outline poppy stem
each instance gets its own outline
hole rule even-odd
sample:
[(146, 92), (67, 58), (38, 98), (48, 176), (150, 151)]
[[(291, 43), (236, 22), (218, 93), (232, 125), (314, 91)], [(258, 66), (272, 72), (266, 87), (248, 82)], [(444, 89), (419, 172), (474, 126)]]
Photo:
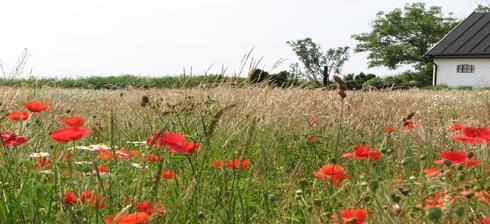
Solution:
[(344, 100), (342, 97), (341, 102), (340, 115), (338, 123), (338, 127), (336, 139), (335, 145), (333, 153), (333, 158), (335, 159), (331, 162), (334, 164), (336, 164), (337, 152), (340, 139), (340, 137), (342, 130), (342, 124), (344, 112)]

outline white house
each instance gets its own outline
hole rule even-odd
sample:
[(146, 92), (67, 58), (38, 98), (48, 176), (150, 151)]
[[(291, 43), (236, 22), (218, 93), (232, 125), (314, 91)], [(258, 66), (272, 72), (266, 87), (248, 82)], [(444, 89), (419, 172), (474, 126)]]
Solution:
[(490, 87), (490, 13), (481, 13), (473, 12), (469, 17), (465, 19), (425, 54), (425, 56), (430, 58), (434, 61), (433, 85), (445, 85), (449, 87), (453, 87), (470, 86), (476, 88)]

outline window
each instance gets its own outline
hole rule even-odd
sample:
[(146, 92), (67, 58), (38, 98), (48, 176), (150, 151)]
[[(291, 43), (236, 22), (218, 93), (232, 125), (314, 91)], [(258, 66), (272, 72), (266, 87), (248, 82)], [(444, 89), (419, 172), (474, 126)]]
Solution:
[(458, 65), (457, 68), (457, 73), (474, 73), (475, 67), (474, 65), (464, 64), (460, 65)]

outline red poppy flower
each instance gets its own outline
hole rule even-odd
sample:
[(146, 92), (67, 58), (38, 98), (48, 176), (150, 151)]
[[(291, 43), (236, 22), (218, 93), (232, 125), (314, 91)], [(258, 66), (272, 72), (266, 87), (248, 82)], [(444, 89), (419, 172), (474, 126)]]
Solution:
[(28, 140), (27, 137), (23, 136), (19, 136), (14, 133), (10, 132), (2, 132), (1, 135), (4, 147), (14, 147), (19, 145), (26, 144)]
[(213, 160), (212, 162), (217, 169), (222, 169), (225, 161), (221, 160)]
[(463, 129), (462, 130), (462, 135), (458, 136), (451, 136), (452, 139), (458, 141), (471, 144), (480, 144), (478, 143), (486, 144), (490, 144), (490, 128), (465, 128)]
[(145, 212), (150, 215), (153, 215), (155, 212), (156, 211), (159, 216), (163, 215), (166, 213), (166, 209), (165, 207), (161, 205), (157, 205), (150, 202), (146, 200), (145, 200), (141, 202), (135, 207), (136, 211), (143, 212)]
[(450, 131), (455, 132), (461, 131), (464, 127), (463, 125), (459, 123), (457, 123), (453, 124), (450, 128)]
[(482, 218), (481, 220), (481, 224), (490, 224), (490, 218)]
[(439, 160), (435, 161), (435, 164), (442, 166), (444, 165), (444, 160), (446, 160), (450, 161), (452, 166), (453, 165), (462, 164), (466, 166), (477, 166), (481, 162), (474, 157), (470, 158), (469, 159), (466, 152), (460, 151), (445, 151), (447, 152), (442, 152), (440, 155), (441, 160)]
[[(347, 224), (360, 224), (364, 223), (367, 218), (368, 210), (364, 209), (350, 209), (342, 211), (341, 215), (342, 219), (342, 223)], [(337, 215), (333, 215), (332, 218), (333, 221), (337, 223), (339, 223), (339, 221), (337, 217)]]
[(71, 117), (69, 117), (65, 118), (60, 121), (61, 124), (64, 125), (72, 127), (74, 126), (77, 127), (81, 127), (85, 124), (85, 120), (83, 118), (75, 116)]
[(393, 127), (385, 127), (384, 130), (384, 132), (389, 133), (393, 133), (397, 130)]
[(91, 131), (87, 128), (73, 127), (67, 127), (69, 128), (60, 129), (55, 131), (51, 133), (51, 138), (53, 141), (62, 143), (81, 139), (81, 138), (89, 136), (90, 132)]
[(10, 120), (17, 121), (25, 121), (29, 119), (29, 114), (25, 111), (16, 111), (9, 113), (9, 115), (8, 116)]
[(381, 152), (373, 148), (369, 145), (366, 147), (365, 147), (361, 144), (360, 144), (355, 148), (353, 153), (348, 153), (343, 155), (342, 158), (353, 158), (361, 160), (378, 160), (380, 159), (382, 155)]
[(25, 107), (30, 111), (35, 113), (44, 111), (48, 109), (49, 109), (49, 105), (41, 102), (31, 101), (33, 102), (28, 102), (24, 104), (24, 108)]
[(83, 205), (86, 201), (87, 200), (91, 198), (93, 194), (93, 191), (89, 190), (86, 190), (82, 192), (81, 195), (81, 201)]
[(77, 201), (76, 195), (75, 192), (69, 191), (71, 192), (66, 192), (65, 194), (64, 201), (65, 203), (71, 205), (75, 205)]
[(51, 167), (52, 163), (52, 161), (50, 159), (46, 158), (40, 158), (36, 159), (36, 164), (35, 168), (38, 169), (42, 169), (47, 167)]
[(164, 171), (161, 176), (162, 178), (167, 179), (174, 179), (176, 177), (176, 173), (170, 170), (166, 170), (168, 171)]
[(145, 212), (140, 212), (136, 213), (130, 214), (127, 213), (117, 214), (109, 216), (106, 217), (104, 221), (105, 221), (105, 224), (140, 224), (145, 223), (150, 221), (150, 216)]
[(147, 144), (153, 147), (157, 147), (165, 145), (168, 151), (179, 154), (190, 154), (194, 152), (200, 148), (200, 144), (193, 142), (186, 142), (186, 136), (181, 134), (175, 133), (165, 132), (163, 133), (153, 133), (153, 136), (147, 139)]
[(236, 169), (241, 168), (242, 170), (246, 169), (249, 165), (250, 164), (250, 160), (248, 159), (242, 160), (238, 159), (234, 159), (227, 162), (229, 163), (227, 164), (229, 168)]
[(314, 143), (312, 144), (317, 143), (321, 140), (320, 139), (318, 136), (312, 136), (309, 138), (309, 142)]
[(315, 117), (310, 117), (308, 120), (308, 124), (311, 126), (315, 126), (319, 124), (318, 118), (317, 120)]
[(146, 160), (149, 162), (156, 162), (160, 160), (160, 159), (157, 155), (153, 154), (148, 154)]
[(315, 177), (323, 181), (327, 179), (331, 180), (334, 186), (340, 186), (342, 183), (344, 179), (348, 179), (351, 175), (346, 175), (344, 171), (344, 168), (338, 165), (332, 164), (328, 164), (330, 165), (325, 165), (317, 171), (314, 174)]
[(424, 172), (427, 178), (428, 177), (434, 177), (438, 176), (442, 173), (441, 170), (437, 169), (438, 168), (430, 167), (432, 168), (425, 169)]
[(415, 128), (415, 122), (413, 121), (408, 121), (404, 123), (403, 128), (409, 130)]
[(109, 173), (109, 168), (105, 166), (99, 166), (98, 165), (97, 170), (99, 174), (104, 174)]

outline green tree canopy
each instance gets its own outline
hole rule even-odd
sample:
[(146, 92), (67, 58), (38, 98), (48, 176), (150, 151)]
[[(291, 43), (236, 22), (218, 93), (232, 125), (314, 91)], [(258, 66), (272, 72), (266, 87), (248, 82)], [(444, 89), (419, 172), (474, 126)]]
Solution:
[(379, 11), (373, 23), (371, 32), (353, 35), (353, 38), (359, 42), (355, 48), (355, 52), (369, 52), (368, 58), (370, 67), (381, 66), (385, 66), (391, 69), (395, 69), (401, 65), (412, 65), (421, 72), (429, 73), (431, 69), (430, 62), (423, 56), (426, 52), (452, 29), (457, 25), (458, 20), (450, 16), (446, 16), (442, 13), (441, 8), (435, 6), (428, 8), (422, 3), (417, 3), (413, 4), (408, 4), (402, 9), (399, 8), (387, 13)]
[[(335, 48), (331, 48), (324, 52), (322, 50), (320, 46), (314, 42), (313, 42), (311, 38), (305, 38), (305, 39), (287, 42), (298, 57), (299, 61), (303, 64), (304, 70), (304, 76), (313, 81), (317, 83), (323, 82), (323, 85), (327, 85), (329, 75), (333, 72), (340, 73), (341, 69), (344, 64), (349, 58), (349, 46)], [(299, 69), (298, 64), (294, 64), (295, 70)]]

